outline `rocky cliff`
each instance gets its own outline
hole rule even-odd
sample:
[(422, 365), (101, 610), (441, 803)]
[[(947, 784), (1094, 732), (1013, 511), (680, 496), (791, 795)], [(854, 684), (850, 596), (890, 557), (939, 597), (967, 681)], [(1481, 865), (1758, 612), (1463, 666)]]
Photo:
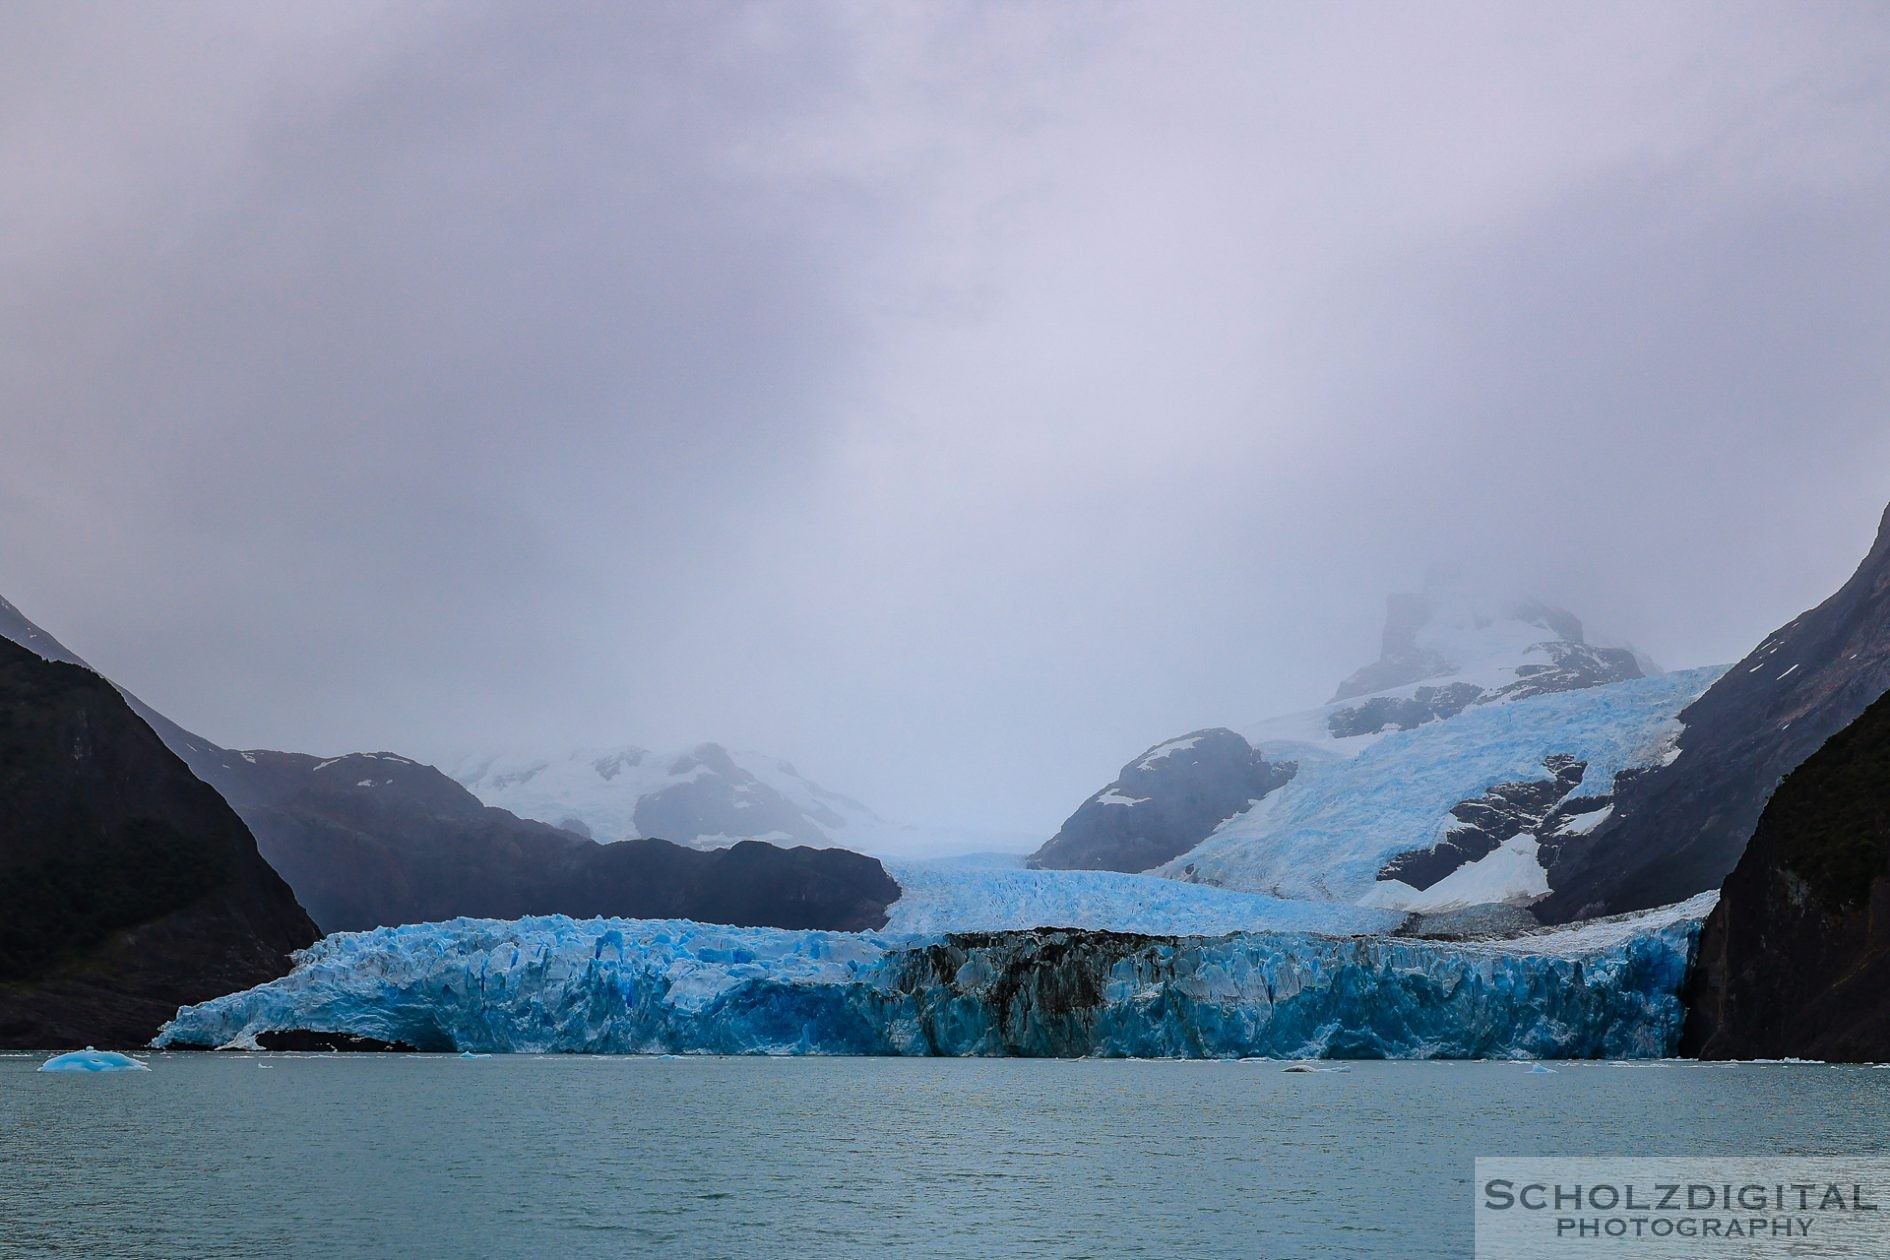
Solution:
[(287, 885), (264, 861), (244, 824), (215, 791), (197, 779), (107, 681), (78, 666), (44, 659), (10, 642), (0, 641), (0, 1046), (42, 1049), (88, 1044), (122, 1048), (143, 1046), (180, 1007), (276, 978), (289, 970), (291, 952), (311, 944), (319, 934)]
[(1772, 634), (1679, 715), (1684, 727), (1674, 756), (1664, 765), (1630, 775), (1616, 785), (1616, 809), (1582, 842), (1561, 846), (1548, 870), (1551, 895), (1534, 908), (1547, 921), (1564, 921), (1670, 903), (1718, 886), (1734, 868), (1775, 787), (1781, 779), (1890, 689), (1890, 512), (1886, 512), (1877, 539), (1855, 574), (1836, 594)]
[(1890, 1061), (1890, 698), (1881, 699), (1789, 775), (1775, 792), (1703, 931), (1699, 959), (1686, 992), (1690, 1011), (1682, 1052), (1713, 1059), (1794, 1057), (1851, 1061)]

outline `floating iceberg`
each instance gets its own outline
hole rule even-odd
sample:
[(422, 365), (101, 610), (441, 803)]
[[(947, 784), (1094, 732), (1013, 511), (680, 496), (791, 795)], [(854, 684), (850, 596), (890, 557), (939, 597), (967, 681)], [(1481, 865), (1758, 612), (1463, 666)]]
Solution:
[(88, 1047), (84, 1050), (59, 1054), (43, 1063), (37, 1070), (41, 1072), (68, 1073), (87, 1073), (150, 1070), (147, 1064), (118, 1052), (101, 1051)]
[(1501, 942), (1444, 943), (1383, 936), (1346, 938), (1299, 932), (1253, 932), (1214, 937), (1143, 936), (1055, 929), (925, 936), (722, 928), (681, 921), (466, 920), (333, 935), (302, 953), (290, 976), (183, 1010), (161, 1033), (157, 1045), (213, 1047), (275, 1031), (343, 1032), (431, 1051), (525, 1052), (1333, 1058), (1627, 1058), (1671, 1055), (1684, 1019), (1679, 993), (1710, 896), (1661, 911)]

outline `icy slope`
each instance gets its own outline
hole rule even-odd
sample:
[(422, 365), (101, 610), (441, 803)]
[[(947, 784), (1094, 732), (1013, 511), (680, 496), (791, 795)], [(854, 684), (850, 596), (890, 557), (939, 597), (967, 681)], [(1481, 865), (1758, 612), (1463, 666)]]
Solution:
[(1572, 808), (1586, 798), (1603, 807), (1618, 772), (1660, 763), (1680, 730), (1676, 715), (1724, 671), (1710, 668), (1473, 706), (1445, 719), (1400, 731), (1341, 739), (1324, 735), (1316, 714), (1279, 721), (1248, 733), (1249, 740), (1273, 757), (1297, 759), (1298, 774), (1249, 811), (1225, 823), (1202, 844), (1159, 869), (1163, 875), (1280, 896), (1435, 910), (1486, 901), (1525, 900), (1546, 890), (1533, 846), (1552, 837), (1522, 832), (1449, 872), (1456, 885), (1436, 891), (1447, 879), (1424, 889), (1378, 876), (1393, 858), (1437, 846), (1466, 825), (1453, 810), (1499, 786), (1552, 780), (1551, 757), (1571, 758), (1582, 766), (1579, 783), (1561, 798), (1557, 836), (1574, 836), (1594, 819)]
[(1205, 938), (1052, 931), (924, 937), (718, 929), (681, 921), (467, 920), (331, 936), (304, 953), (295, 971), (280, 981), (182, 1010), (159, 1038), (160, 1046), (243, 1045), (272, 1030), (343, 1032), (427, 1050), (629, 1053), (1379, 1057), (1650, 1057), (1671, 1053), (1683, 1022), (1678, 992), (1707, 903), (1704, 899), (1620, 924), (1547, 934), (1501, 944), (1456, 944), (1270, 932)]

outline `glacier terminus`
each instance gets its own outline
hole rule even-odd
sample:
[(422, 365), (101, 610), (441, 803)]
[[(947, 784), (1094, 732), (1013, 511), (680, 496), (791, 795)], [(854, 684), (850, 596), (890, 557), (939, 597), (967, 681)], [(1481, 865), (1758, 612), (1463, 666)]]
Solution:
[(257, 1047), (279, 1032), (340, 1033), (422, 1051), (739, 1054), (1352, 1058), (1614, 1058), (1670, 1056), (1684, 1020), (1680, 991), (1710, 895), (1660, 911), (1487, 943), (1276, 931), (1175, 938), (1066, 928), (914, 935), (738, 929), (684, 922), (537, 917), (513, 921), (465, 920), (331, 935), (303, 953), (288, 977), (182, 1010), (156, 1040), (159, 1048)]

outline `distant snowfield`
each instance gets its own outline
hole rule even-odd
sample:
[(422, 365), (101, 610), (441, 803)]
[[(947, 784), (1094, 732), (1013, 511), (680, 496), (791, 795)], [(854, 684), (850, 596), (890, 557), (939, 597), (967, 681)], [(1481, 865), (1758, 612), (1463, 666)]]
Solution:
[(855, 799), (827, 789), (800, 774), (791, 763), (761, 753), (705, 743), (681, 751), (657, 752), (630, 745), (549, 754), (489, 753), (462, 757), (444, 768), (484, 803), (552, 825), (579, 828), (601, 843), (651, 836), (696, 848), (720, 848), (751, 839), (786, 846), (839, 847), (878, 857), (926, 857), (977, 851), (1029, 852), (1042, 842), (1039, 835), (908, 824), (886, 819)]

